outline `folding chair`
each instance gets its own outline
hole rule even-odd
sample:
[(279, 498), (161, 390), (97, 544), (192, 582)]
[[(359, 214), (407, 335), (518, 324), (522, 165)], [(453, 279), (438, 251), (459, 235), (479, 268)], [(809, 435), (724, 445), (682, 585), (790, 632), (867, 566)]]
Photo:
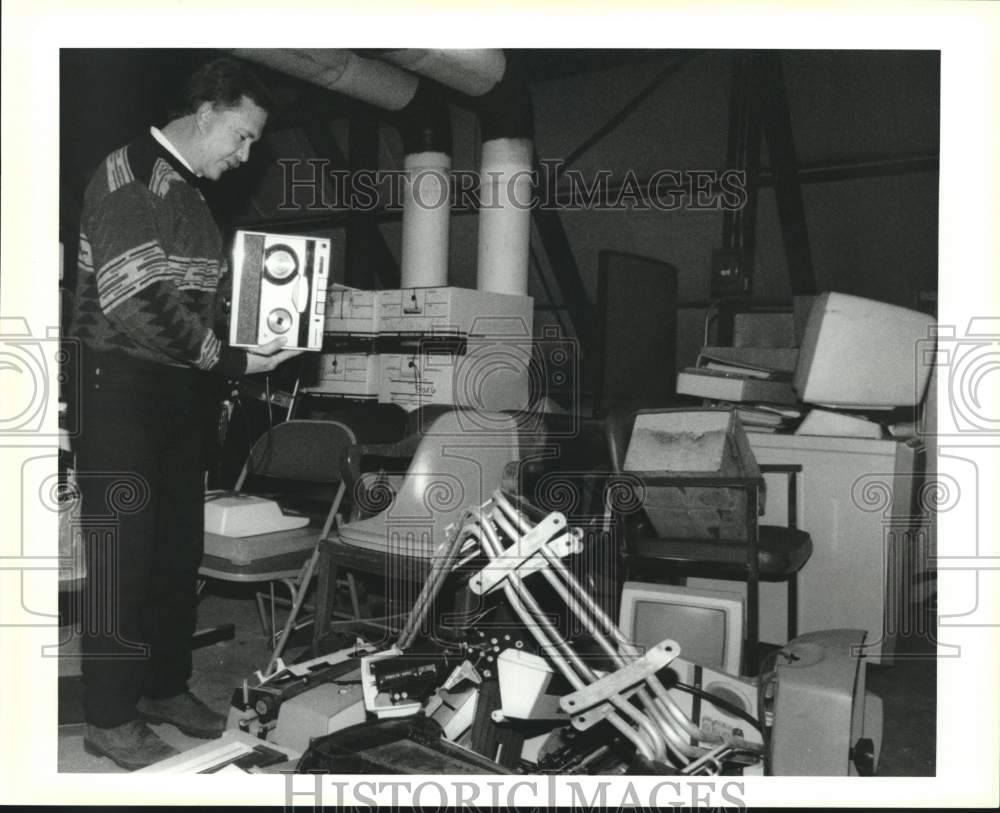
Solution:
[[(269, 624), (264, 609), (265, 595), (257, 590), (256, 599), (261, 623), (273, 646), (271, 664), (280, 655), (293, 631), (318, 560), (318, 542), (330, 534), (345, 493), (340, 471), (341, 451), (357, 442), (354, 432), (345, 424), (335, 421), (309, 420), (291, 420), (275, 426), (254, 443), (235, 486), (235, 493), (266, 493), (264, 486), (283, 486), (286, 503), (311, 508), (321, 504), (325, 510), (305, 510), (310, 520), (307, 526), (292, 530), (238, 537), (230, 537), (206, 532), (204, 556), (199, 571), (201, 577), (239, 583), (268, 583), (270, 606)], [(283, 583), (290, 592), (290, 612), (281, 634), (276, 633), (275, 605), (277, 601), (274, 589), (275, 582)], [(299, 490), (287, 491), (293, 484)], [(312, 487), (303, 492), (302, 484)]]

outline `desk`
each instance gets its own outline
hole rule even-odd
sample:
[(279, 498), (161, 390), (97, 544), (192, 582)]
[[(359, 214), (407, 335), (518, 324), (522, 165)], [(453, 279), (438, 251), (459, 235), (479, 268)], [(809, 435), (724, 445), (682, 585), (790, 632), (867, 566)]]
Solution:
[[(904, 615), (914, 580), (926, 568), (927, 554), (916, 547), (914, 530), (920, 519), (913, 507), (924, 455), (897, 441), (814, 436), (747, 433), (759, 464), (799, 463), (798, 524), (813, 537), (813, 555), (799, 574), (799, 633), (836, 628), (866, 629), (870, 663), (879, 663), (895, 654), (897, 636), (912, 619)], [(760, 640), (772, 643), (786, 642), (784, 585), (762, 582), (760, 594)], [(761, 524), (785, 525), (787, 518), (784, 475), (767, 475), (767, 509)], [(707, 579), (688, 579), (690, 585), (745, 592), (744, 585)]]

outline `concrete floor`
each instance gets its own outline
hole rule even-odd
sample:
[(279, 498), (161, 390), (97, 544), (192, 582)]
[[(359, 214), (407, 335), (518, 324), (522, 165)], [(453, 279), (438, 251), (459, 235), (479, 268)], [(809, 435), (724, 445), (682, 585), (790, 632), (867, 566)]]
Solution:
[[(936, 668), (927, 641), (909, 641), (906, 648), (917, 657), (897, 661), (895, 666), (868, 666), (868, 688), (883, 699), (885, 713), (884, 738), (878, 776), (934, 776), (935, 763)], [(200, 606), (199, 627), (204, 628), (228, 622), (235, 623), (237, 637), (197, 650), (194, 655), (195, 669), (192, 691), (219, 712), (227, 712), (233, 690), (267, 663), (267, 644), (257, 619), (255, 604), (249, 593), (242, 595), (223, 586), (219, 592), (207, 592)], [(65, 657), (60, 660), (61, 690), (58, 770), (67, 773), (113, 773), (122, 771), (108, 759), (89, 755), (84, 750), (79, 705), (79, 669), (78, 642), (72, 638), (64, 648)], [(205, 742), (187, 737), (168, 724), (154, 728), (168, 742), (182, 751)], [(287, 653), (291, 661), (303, 649), (292, 647)]]
[[(246, 678), (252, 679), (255, 670), (264, 668), (268, 660), (267, 638), (261, 630), (251, 592), (241, 596), (227, 589), (226, 594), (206, 593), (199, 607), (199, 629), (226, 623), (235, 623), (236, 635), (234, 640), (222, 641), (194, 651), (194, 675), (190, 685), (192, 692), (214, 709), (222, 713), (227, 712), (233, 690)], [(58, 742), (58, 768), (59, 772), (120, 773), (126, 772), (106, 758), (89, 755), (83, 750), (83, 736), (79, 690), (79, 640), (73, 637), (62, 649), (64, 657), (60, 659), (61, 700), (60, 705), (60, 732)], [(182, 751), (204, 744), (205, 740), (188, 737), (172, 726), (164, 724), (152, 727), (165, 741)]]

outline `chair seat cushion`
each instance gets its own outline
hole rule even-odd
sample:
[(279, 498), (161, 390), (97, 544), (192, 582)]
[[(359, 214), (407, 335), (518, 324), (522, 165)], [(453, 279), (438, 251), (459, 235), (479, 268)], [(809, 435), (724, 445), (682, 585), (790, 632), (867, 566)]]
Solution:
[(419, 583), (427, 580), (431, 569), (431, 560), (423, 557), (414, 557), (391, 552), (383, 545), (380, 550), (356, 545), (336, 534), (323, 541), (322, 546), (328, 557), (337, 567), (383, 577)]
[[(699, 539), (667, 539), (647, 536), (629, 540), (626, 547), (627, 558), (632, 569), (647, 561), (652, 565), (662, 564), (687, 571), (699, 571), (724, 577), (745, 578), (747, 570), (746, 546), (742, 543)], [(812, 552), (812, 541), (810, 535), (804, 531), (775, 526), (760, 526), (758, 530), (758, 567), (761, 578), (781, 579), (795, 573), (805, 564)]]
[(311, 550), (304, 550), (262, 558), (246, 564), (235, 564), (229, 560), (208, 555), (203, 557), (199, 570), (199, 576), (241, 583), (269, 581), (296, 578), (311, 555)]
[(224, 560), (236, 565), (245, 566), (259, 560), (303, 552), (308, 555), (316, 544), (320, 529), (312, 526), (308, 526), (297, 530), (242, 537), (232, 537), (209, 533), (205, 534), (204, 552), (206, 556)]

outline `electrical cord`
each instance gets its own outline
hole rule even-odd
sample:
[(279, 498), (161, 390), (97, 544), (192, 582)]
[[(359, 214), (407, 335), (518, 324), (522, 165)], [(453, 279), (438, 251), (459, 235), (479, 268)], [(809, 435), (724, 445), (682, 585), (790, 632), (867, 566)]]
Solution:
[(253, 433), (248, 414), (241, 395), (237, 394), (233, 399), (233, 406), (234, 414), (237, 409), (241, 416), (246, 436), (247, 449), (252, 448), (253, 442)]
[(761, 661), (758, 674), (765, 675), (774, 670), (778, 657), (783, 657), (789, 661), (797, 659), (797, 656), (782, 649), (778, 649), (768, 653)]
[(265, 399), (267, 407), (268, 423), (268, 430), (274, 427), (273, 413), (270, 384), (270, 373), (265, 376)]
[(449, 627), (471, 627), (479, 623), (496, 608), (496, 604), (484, 610), (472, 614), (448, 613)]
[(763, 735), (764, 731), (762, 723), (747, 712), (739, 707), (704, 690), (678, 681), (671, 687), (684, 691), (710, 703), (729, 714), (740, 718), (749, 723)]
[[(760, 677), (758, 685), (758, 708), (763, 711), (766, 707), (767, 697), (767, 689), (770, 684), (769, 677), (776, 671), (778, 658), (782, 657), (788, 662), (797, 659), (795, 655), (783, 649), (779, 649), (769, 653), (762, 659), (759, 671)], [(770, 728), (766, 727), (763, 732), (764, 746), (764, 762), (766, 775), (771, 775), (772, 745)]]
[(372, 624), (391, 621), (397, 619), (409, 617), (409, 612), (399, 613), (370, 618), (346, 619), (328, 622), (328, 627), (347, 626), (361, 624)]

